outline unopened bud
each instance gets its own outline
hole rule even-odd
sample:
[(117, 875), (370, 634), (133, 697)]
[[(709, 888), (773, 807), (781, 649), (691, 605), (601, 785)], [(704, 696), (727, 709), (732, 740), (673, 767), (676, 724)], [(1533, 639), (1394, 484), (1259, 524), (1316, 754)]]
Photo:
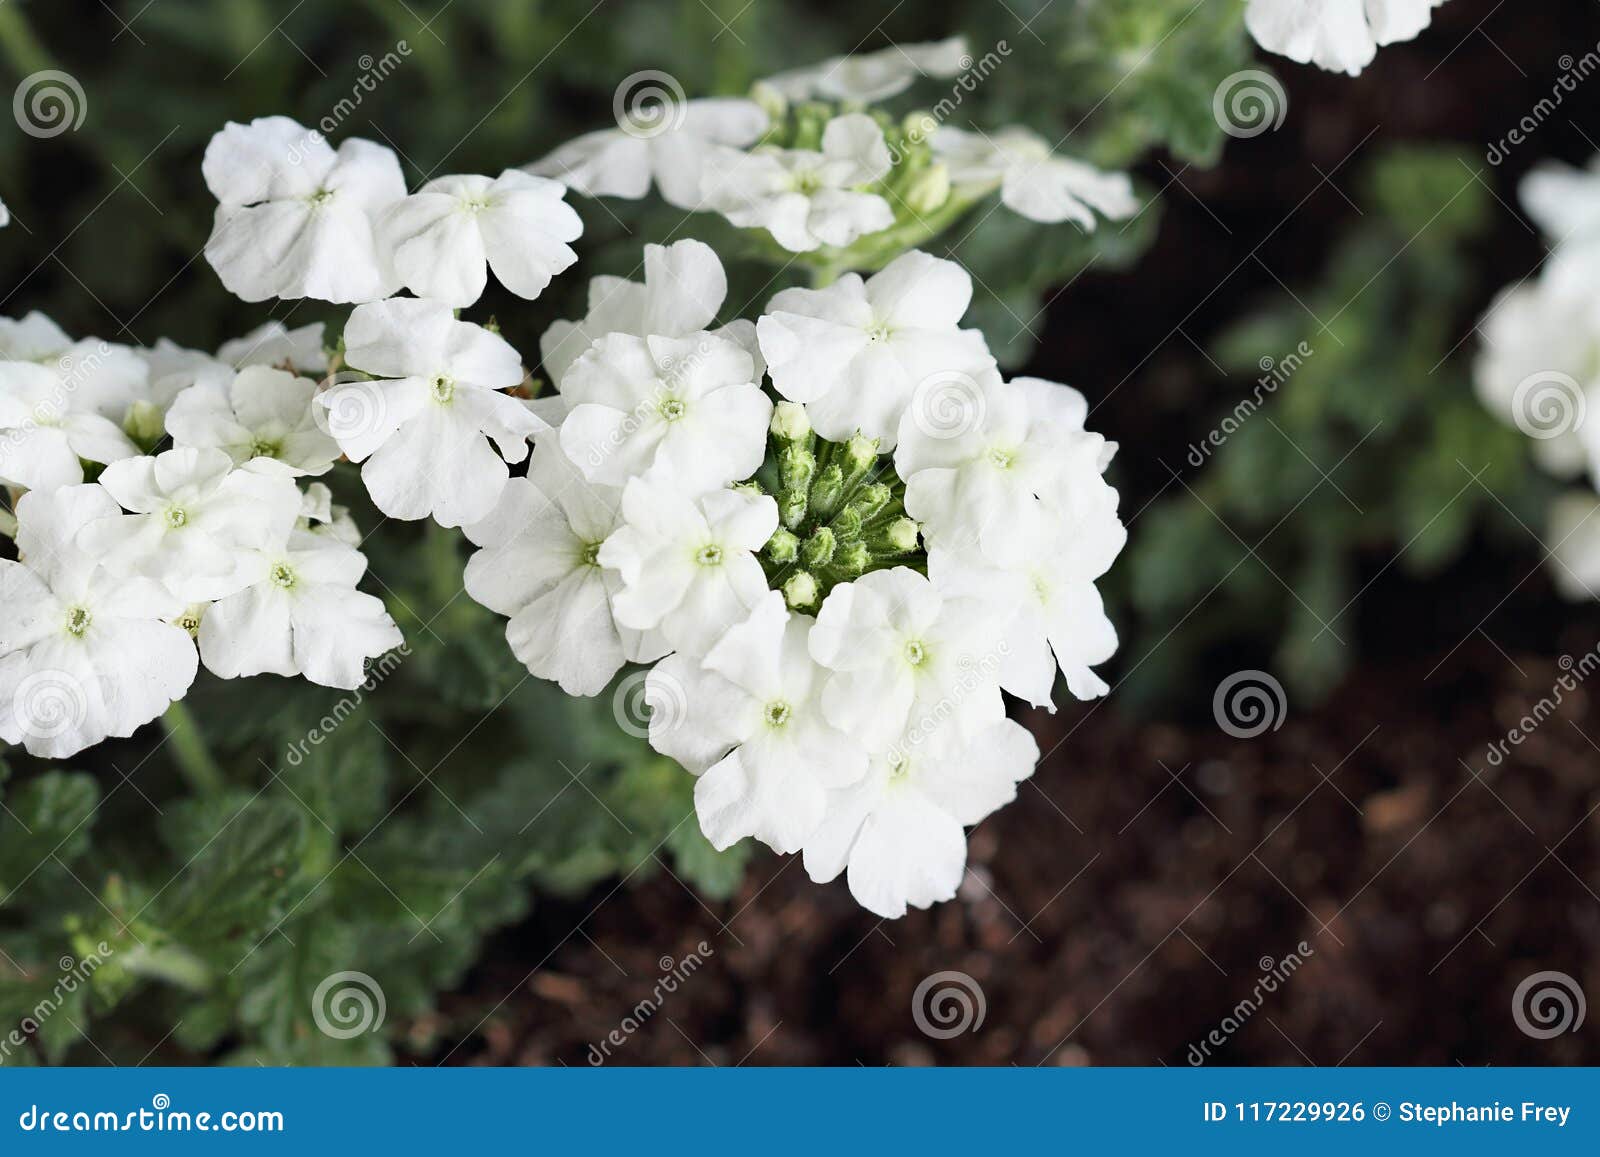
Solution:
[(876, 460), (879, 442), (875, 439), (856, 434), (850, 438), (845, 447), (845, 463), (852, 472), (863, 470), (872, 465)]
[(909, 209), (918, 214), (930, 214), (944, 206), (949, 199), (951, 191), (951, 181), (948, 168), (942, 161), (934, 163), (916, 175), (907, 189), (904, 198)]
[(853, 578), (863, 573), (871, 561), (871, 553), (865, 543), (858, 541), (849, 544), (838, 552), (834, 560), (834, 569)]
[(793, 533), (780, 527), (769, 540), (764, 549), (768, 558), (775, 563), (784, 564), (793, 562), (798, 556), (799, 540)]
[(804, 564), (810, 567), (821, 567), (833, 559), (836, 547), (836, 538), (831, 528), (823, 527), (815, 531), (801, 546), (801, 557)]
[(917, 547), (920, 527), (916, 521), (906, 517), (901, 517), (893, 521), (884, 529), (883, 544), (889, 551), (899, 553), (909, 552)]
[(775, 437), (785, 441), (796, 442), (804, 439), (811, 433), (812, 427), (804, 406), (798, 403), (783, 401), (775, 405), (769, 429)]
[(783, 487), (787, 490), (800, 491), (808, 488), (815, 471), (817, 457), (810, 451), (800, 446), (790, 446), (783, 451), (780, 461), (780, 468)]
[(888, 486), (881, 483), (874, 483), (862, 487), (851, 504), (864, 520), (869, 520), (886, 506), (893, 497)]
[(811, 494), (811, 505), (819, 518), (824, 518), (831, 514), (843, 496), (844, 488), (844, 475), (838, 464), (830, 464), (821, 471), (812, 487)]
[(124, 422), (124, 429), (130, 439), (143, 448), (148, 450), (161, 440), (165, 433), (163, 413), (154, 403), (145, 400), (140, 400), (133, 403), (129, 409)]
[(901, 122), (901, 130), (909, 142), (920, 144), (929, 141), (938, 126), (938, 122), (933, 113), (927, 110), (918, 110), (906, 115)]
[(815, 605), (819, 594), (819, 587), (815, 577), (808, 572), (802, 571), (790, 577), (784, 584), (783, 592), (787, 605), (793, 609), (804, 609)]
[(776, 87), (764, 81), (757, 81), (752, 87), (749, 93), (749, 99), (761, 107), (773, 121), (783, 118), (789, 109), (788, 101)]

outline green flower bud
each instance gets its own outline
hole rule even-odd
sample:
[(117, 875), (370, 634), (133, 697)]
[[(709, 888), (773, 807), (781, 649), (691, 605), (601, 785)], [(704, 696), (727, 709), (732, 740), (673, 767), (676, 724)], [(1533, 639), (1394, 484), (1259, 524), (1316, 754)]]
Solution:
[(850, 438), (845, 447), (845, 461), (847, 469), (853, 472), (868, 469), (876, 460), (878, 449), (878, 440), (866, 437), (858, 433)]
[(920, 527), (917, 522), (907, 517), (900, 517), (891, 522), (883, 531), (875, 543), (882, 552), (892, 554), (902, 554), (917, 549)]
[(949, 199), (951, 191), (951, 182), (948, 168), (942, 161), (934, 163), (918, 174), (911, 182), (905, 194), (906, 205), (916, 214), (931, 214), (945, 205)]
[(791, 609), (801, 610), (816, 605), (820, 587), (813, 575), (804, 570), (788, 578), (784, 585), (783, 592), (787, 604)]
[(797, 493), (780, 496), (778, 500), (779, 504), (780, 518), (784, 526), (793, 529), (797, 527), (805, 520), (808, 509), (806, 493), (802, 491)]
[(124, 430), (130, 438), (143, 449), (149, 450), (155, 446), (165, 434), (163, 413), (159, 408), (149, 401), (141, 400), (133, 403), (128, 412), (124, 422)]
[(788, 112), (789, 105), (787, 100), (778, 89), (764, 81), (757, 81), (752, 87), (749, 93), (749, 99), (760, 106), (768, 115), (771, 121), (776, 122), (782, 120)]
[(821, 471), (812, 487), (810, 501), (813, 512), (820, 518), (827, 518), (837, 507), (843, 496), (845, 483), (843, 472), (838, 464), (830, 464)]
[(887, 506), (892, 497), (892, 493), (887, 485), (880, 483), (873, 483), (862, 488), (850, 504), (864, 520), (869, 520)]
[(843, 541), (847, 541), (857, 539), (861, 532), (863, 521), (858, 511), (853, 507), (847, 506), (834, 517), (830, 524), (838, 538)]
[(802, 446), (789, 446), (783, 450), (780, 461), (781, 481), (785, 491), (803, 491), (808, 489), (816, 468), (816, 455)]
[(813, 568), (823, 566), (833, 559), (836, 548), (836, 538), (833, 531), (826, 526), (815, 531), (801, 546), (801, 557), (804, 564)]
[(797, 442), (805, 439), (810, 435), (812, 428), (804, 406), (798, 403), (783, 401), (775, 405), (769, 429), (774, 437), (789, 442)]
[(863, 574), (871, 561), (871, 553), (865, 543), (857, 541), (840, 550), (834, 560), (832, 570), (840, 574), (842, 578), (852, 579)]
[(780, 527), (769, 540), (764, 549), (766, 556), (775, 564), (787, 564), (792, 562), (798, 557), (799, 540), (793, 533)]
[(933, 113), (927, 110), (918, 110), (905, 115), (900, 124), (901, 131), (909, 142), (916, 144), (928, 143), (939, 124)]

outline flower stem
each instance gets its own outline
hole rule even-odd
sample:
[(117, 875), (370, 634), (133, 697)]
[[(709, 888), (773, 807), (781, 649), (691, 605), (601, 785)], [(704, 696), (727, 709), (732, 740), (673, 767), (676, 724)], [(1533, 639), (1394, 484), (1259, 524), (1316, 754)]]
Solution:
[(216, 795), (226, 787), (226, 780), (221, 769), (213, 757), (193, 715), (181, 701), (174, 701), (161, 718), (172, 749), (174, 760), (193, 790), (202, 795)]

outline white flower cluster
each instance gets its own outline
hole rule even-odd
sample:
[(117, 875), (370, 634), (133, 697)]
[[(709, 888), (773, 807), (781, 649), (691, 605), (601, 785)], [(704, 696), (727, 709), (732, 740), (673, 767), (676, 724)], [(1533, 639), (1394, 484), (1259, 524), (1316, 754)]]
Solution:
[(273, 322), (211, 355), (165, 343), (143, 350), (90, 338), (74, 342), (42, 314), (0, 322), (0, 480), (21, 494), (15, 504), (17, 561), (0, 560), (6, 614), (0, 625), (0, 737), (45, 757), (64, 757), (111, 736), (125, 737), (187, 693), (200, 661), (222, 678), (272, 672), (348, 689), (361, 683), (364, 661), (401, 643), (400, 634), (379, 600), (355, 589), (366, 567), (353, 526), (335, 512), (327, 486), (298, 480), (329, 471), (340, 449), (316, 420), (313, 378), (325, 368), (320, 325), (291, 331)]
[[(1557, 478), (1574, 479), (1586, 474), (1593, 487), (1600, 487), (1600, 305), (1593, 292), (1594, 276), (1600, 268), (1600, 160), (1598, 156), (1584, 171), (1551, 162), (1537, 167), (1524, 178), (1520, 191), (1524, 209), (1542, 231), (1551, 252), (1539, 274), (1501, 291), (1477, 325), (1483, 341), (1475, 365), (1475, 384), (1484, 405), (1531, 437), (1534, 461)], [(1551, 508), (1546, 534), (1554, 565), (1551, 573), (1559, 590), (1572, 599), (1600, 598), (1600, 498), (1593, 490), (1575, 489), (1559, 497)]]
[(1087, 406), (1073, 389), (1037, 380), (1003, 381), (980, 333), (959, 327), (973, 288), (958, 265), (914, 250), (867, 279), (849, 273), (827, 288), (780, 291), (757, 322), (711, 328), (727, 290), (722, 265), (707, 245), (684, 241), (646, 248), (644, 283), (595, 278), (585, 319), (553, 325), (542, 345), (560, 400), (545, 412), (556, 429), (537, 436), (527, 476), (508, 483), (493, 513), (465, 531), (479, 549), (466, 568), (467, 593), (508, 618), (507, 641), (528, 670), (580, 696), (600, 693), (626, 663), (654, 663), (645, 681), (651, 743), (699, 776), (694, 799), (703, 832), (720, 849), (752, 835), (781, 853), (800, 852), (818, 882), (846, 873), (857, 900), (887, 918), (952, 897), (965, 871), (965, 828), (1010, 800), (1039, 757), (1028, 731), (1005, 718), (1002, 691), (1048, 706), (1057, 669), (1081, 698), (1107, 690), (1092, 670), (1117, 644), (1094, 585), (1124, 543), (1115, 494), (1102, 475), (1115, 447), (1083, 429)]
[(974, 64), (961, 37), (934, 43), (898, 45), (869, 54), (839, 57), (757, 82), (750, 99), (683, 100), (672, 84), (641, 88), (625, 101), (619, 89), (618, 127), (585, 134), (526, 167), (530, 173), (557, 178), (585, 195), (641, 198), (654, 183), (667, 202), (686, 211), (717, 211), (738, 227), (765, 231), (784, 250), (794, 253), (828, 253), (882, 244), (904, 248), (903, 229), (925, 240), (979, 200), (998, 189), (1007, 208), (1039, 222), (1074, 221), (1088, 231), (1096, 226), (1095, 212), (1115, 220), (1133, 215), (1139, 207), (1126, 174), (1105, 174), (1080, 161), (1058, 156), (1042, 137), (1016, 126), (991, 134), (948, 127), (924, 111), (897, 122), (869, 105), (895, 97), (921, 77), (953, 78)]
[(1374, 60), (1378, 47), (1415, 38), (1431, 23), (1433, 10), (1446, 0), (1248, 0), (1245, 19), (1249, 32), (1263, 48), (1301, 63), (1313, 63), (1326, 70), (1356, 75)]

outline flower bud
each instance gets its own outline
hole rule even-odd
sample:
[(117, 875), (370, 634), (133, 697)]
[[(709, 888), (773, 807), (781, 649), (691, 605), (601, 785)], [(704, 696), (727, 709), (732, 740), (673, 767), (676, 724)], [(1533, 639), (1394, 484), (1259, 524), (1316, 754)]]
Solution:
[(156, 405), (146, 400), (140, 400), (133, 403), (126, 416), (124, 423), (124, 429), (129, 438), (145, 450), (153, 448), (165, 434), (163, 413)]
[(826, 518), (834, 511), (843, 496), (845, 482), (843, 472), (838, 464), (830, 464), (821, 471), (812, 487), (810, 499), (812, 508), (819, 518)]
[(948, 167), (942, 161), (934, 163), (918, 174), (911, 182), (904, 196), (907, 207), (913, 212), (919, 214), (930, 214), (944, 206), (950, 197), (951, 183)]
[(833, 531), (826, 526), (815, 531), (801, 546), (801, 558), (805, 565), (813, 568), (823, 566), (833, 559), (836, 547), (836, 538)]
[(914, 145), (929, 142), (938, 125), (938, 121), (931, 111), (924, 109), (911, 112), (902, 119), (900, 127), (906, 139)]
[(869, 520), (886, 506), (893, 497), (889, 487), (879, 482), (862, 487), (851, 503), (863, 520)]
[(857, 434), (850, 438), (845, 447), (845, 462), (848, 470), (852, 472), (862, 471), (871, 466), (876, 460), (878, 448), (878, 440)]
[(781, 120), (788, 112), (788, 101), (776, 87), (764, 81), (757, 81), (752, 87), (749, 93), (749, 99), (761, 107), (767, 114), (771, 121)]
[(782, 400), (775, 405), (769, 429), (774, 437), (789, 442), (798, 442), (808, 437), (812, 429), (805, 407), (801, 404)]
[(793, 533), (780, 527), (769, 540), (764, 549), (766, 555), (773, 563), (786, 564), (793, 562), (798, 556), (799, 540)]
[(900, 554), (910, 552), (917, 547), (920, 527), (917, 522), (907, 517), (899, 517), (885, 527), (877, 545), (887, 553)]
[(836, 515), (830, 523), (836, 535), (840, 540), (847, 541), (857, 539), (861, 532), (863, 521), (858, 511), (853, 507), (847, 506)]
[(810, 450), (797, 446), (790, 446), (783, 451), (780, 461), (781, 480), (785, 490), (794, 491), (803, 491), (808, 489), (816, 468), (816, 457)]
[(833, 563), (833, 570), (851, 579), (860, 576), (871, 562), (871, 552), (865, 543), (858, 541), (849, 544), (838, 552)]
[(819, 593), (817, 580), (808, 572), (802, 571), (788, 578), (784, 585), (783, 591), (786, 602), (790, 608), (798, 610), (812, 606), (816, 603)]

